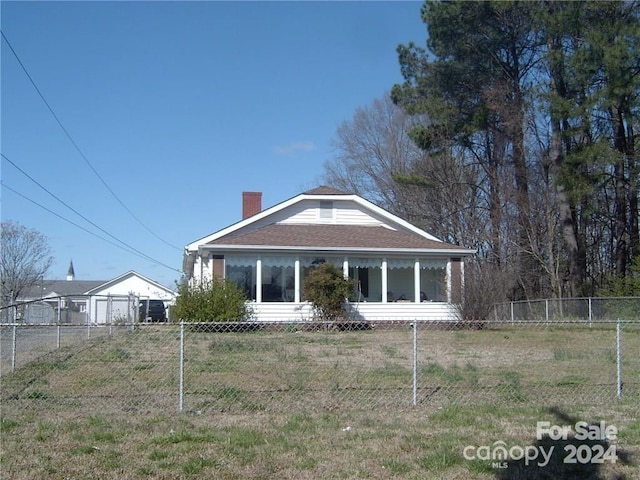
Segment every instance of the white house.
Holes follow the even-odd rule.
[[[363,320],[385,319],[452,320],[455,316],[453,305],[460,302],[463,288],[464,258],[475,253],[472,249],[446,243],[359,196],[320,186],[263,210],[260,192],[243,192],[243,220],[186,245],[183,266],[186,277],[193,283],[212,278],[228,278],[240,286],[248,296],[257,320],[288,321],[313,318],[311,306],[304,299],[304,279],[310,268],[319,263],[330,262],[343,269],[344,275],[355,279],[357,288],[349,302],[352,317]]]

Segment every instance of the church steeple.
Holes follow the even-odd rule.
[[[71,260],[67,274],[67,276],[66,280],[69,281],[73,281],[75,278],[75,276],[73,264],[72,260]]]

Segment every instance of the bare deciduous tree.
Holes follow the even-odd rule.
[[[325,163],[323,181],[332,187],[357,194],[397,214],[401,214],[409,198],[395,180],[394,175],[407,173],[422,156],[422,152],[409,137],[408,133],[417,120],[394,104],[387,93],[383,98],[374,100],[371,105],[357,109],[352,119],[344,122],[338,127],[333,143],[335,154],[333,159]]]
[[[0,266],[0,276],[2,288],[2,301],[4,306],[5,302],[13,303],[26,290],[36,285],[41,281],[53,263],[53,259],[46,237],[36,230],[27,228],[16,222],[9,221],[1,223],[1,243]]]
[[[488,320],[495,305],[508,301],[507,293],[516,280],[516,273],[505,271],[497,264],[485,261],[471,261],[465,264],[465,291],[462,304],[458,305],[460,320],[468,322],[480,322]]]

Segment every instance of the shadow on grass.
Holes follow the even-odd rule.
[[[634,465],[631,453],[620,448],[606,439],[575,439],[573,430],[565,439],[554,440],[548,434],[532,444],[539,452],[546,451],[546,458],[540,455],[535,459],[527,461],[525,458],[508,460],[505,467],[495,473],[498,480],[545,480],[550,479],[591,480],[625,480],[628,476],[613,471],[605,472],[605,466],[614,462],[624,465]],[[556,407],[551,407],[548,411],[557,417],[561,425],[575,426],[579,420],[568,415]],[[586,429],[591,432],[595,431],[595,426],[589,425]]]

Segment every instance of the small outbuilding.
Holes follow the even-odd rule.
[[[63,323],[86,324],[103,324],[115,322],[131,322],[137,319],[137,304],[144,299],[162,300],[167,307],[175,303],[176,295],[175,291],[134,271],[130,271],[110,280],[76,280],[73,266],[71,262],[66,280],[45,280],[28,291],[18,302],[23,304],[22,315],[26,322],[41,323],[49,323],[59,321]]]

